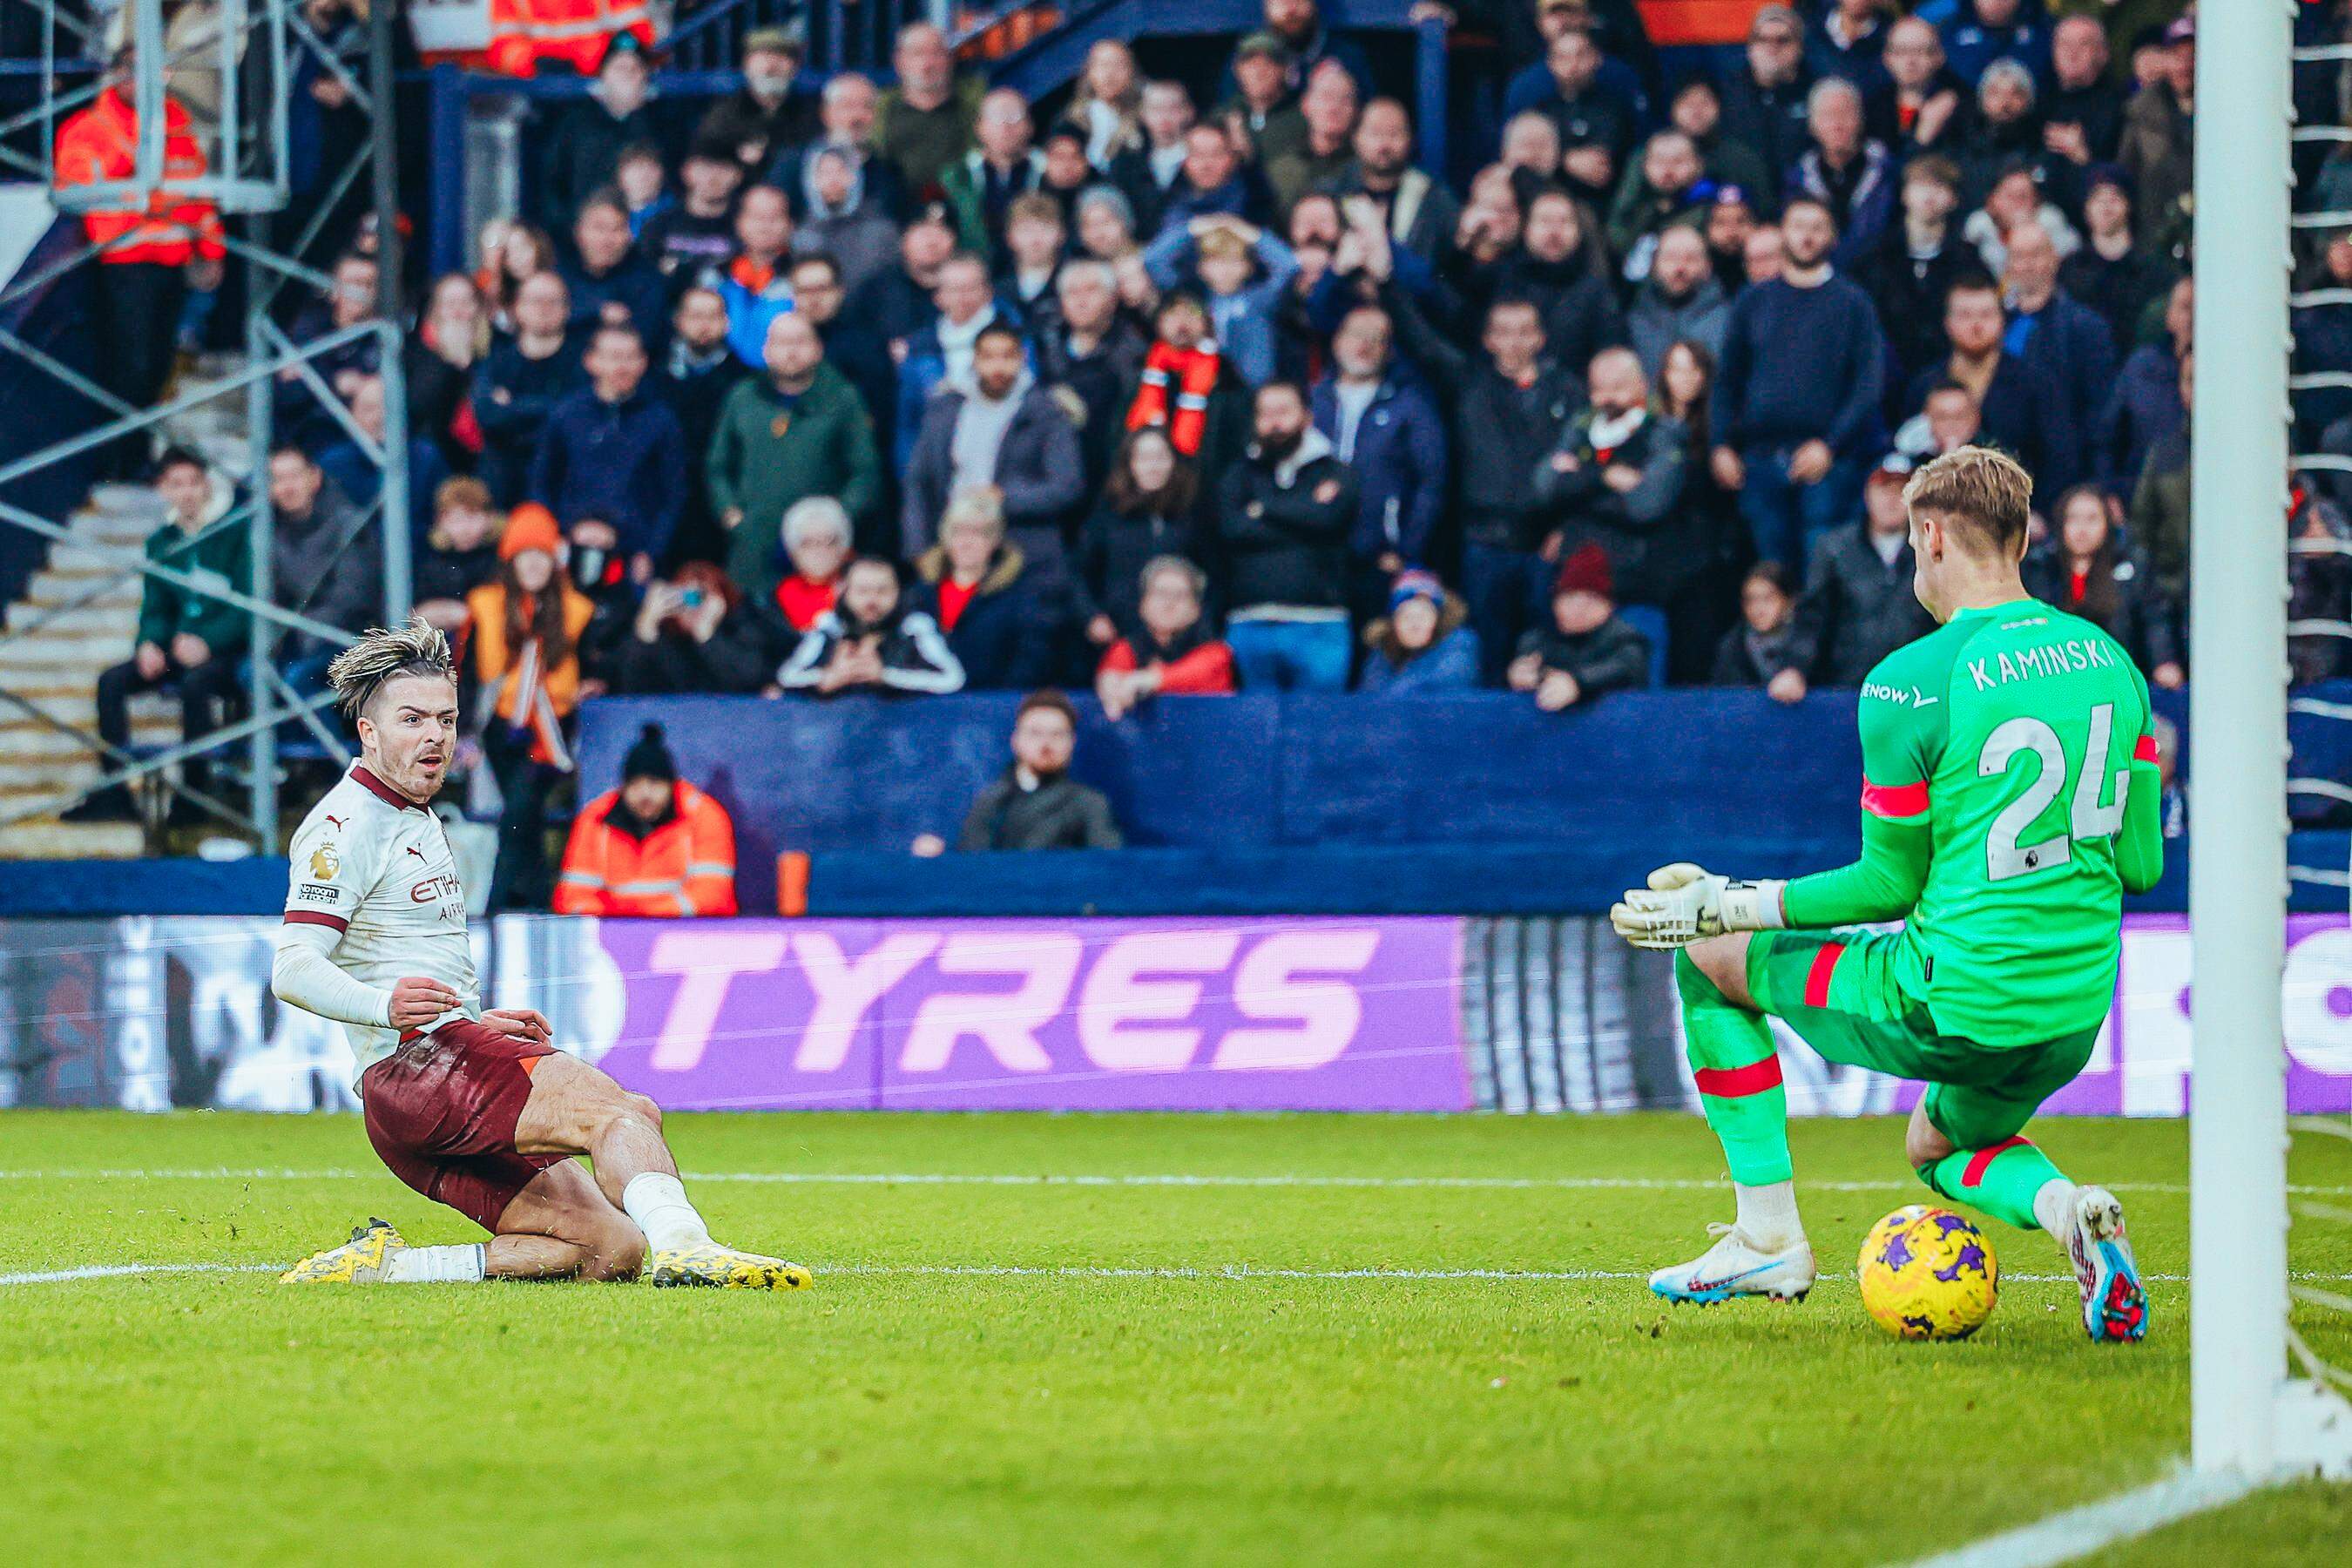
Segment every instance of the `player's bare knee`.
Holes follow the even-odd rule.
[[[1685,1003],[1706,999],[1705,992],[1711,989],[1715,996],[1741,1006],[1751,1006],[1745,980],[1749,933],[1742,931],[1700,940],[1679,950],[1676,956],[1676,982]]]
[[[1906,1157],[1914,1167],[1931,1164],[1956,1152],[1958,1147],[1928,1120],[1924,1104],[1916,1107],[1906,1130]]]
[[[608,1091],[597,1096],[586,1117],[593,1131],[592,1143],[617,1131],[643,1131],[658,1135],[660,1125],[660,1110],[648,1097],[613,1087]]]

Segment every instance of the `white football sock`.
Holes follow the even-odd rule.
[[[647,1171],[631,1179],[623,1194],[623,1208],[644,1234],[651,1248],[658,1252],[685,1250],[711,1241],[706,1224],[687,1196],[677,1176]]]
[[[2032,1208],[2038,1222],[2063,1247],[2069,1246],[2076,1221],[2076,1200],[2078,1190],[2075,1184],[2063,1178],[2054,1178],[2044,1183],[2033,1196]]]
[[[394,1252],[385,1264],[382,1283],[482,1282],[486,1277],[486,1247],[483,1244],[406,1247]]]
[[[1805,1239],[1797,1207],[1793,1180],[1754,1186],[1734,1184],[1737,1202],[1736,1226],[1751,1245],[1761,1250],[1778,1252],[1801,1243]]]

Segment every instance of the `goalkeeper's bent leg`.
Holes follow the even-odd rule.
[[[1791,1182],[1792,1169],[1787,1137],[1787,1098],[1769,1024],[1761,1015],[1733,1004],[1684,949],[1675,954],[1675,972],[1687,1050],[1706,1121],[1722,1143],[1732,1180],[1745,1189]]]
[[[2063,1200],[2073,1194],[2073,1185],[2037,1145],[2021,1136],[2014,1136],[1986,1148],[1959,1150],[1916,1167],[1922,1181],[1941,1195],[1971,1205],[2011,1225],[2025,1230],[2053,1228],[2053,1216],[2063,1214]],[[2063,1205],[2046,1216],[2038,1205],[2049,1193]]]

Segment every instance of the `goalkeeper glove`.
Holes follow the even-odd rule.
[[[1780,881],[1738,881],[1708,873],[1694,863],[1678,862],[1656,869],[1648,876],[1648,889],[1629,890],[1611,912],[1612,923],[1620,935],[1636,947],[1668,951],[1729,931],[1777,929],[1784,927]]]

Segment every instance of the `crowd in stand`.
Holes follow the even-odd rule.
[[[1969,441],[2014,451],[2038,481],[2031,584],[2118,636],[2158,685],[2180,685],[2187,571],[2190,133],[2197,20],[2175,0],[1937,0],[1762,6],[1727,70],[1668,75],[1624,0],[1508,0],[1486,16],[1510,67],[1496,153],[1458,191],[1417,165],[1413,117],[1309,0],[1273,0],[1213,88],[1146,77],[1126,44],[1097,44],[1068,101],[1040,106],[967,73],[928,24],[898,35],[890,87],[849,73],[810,86],[795,35],[751,33],[740,89],[691,118],[668,114],[638,34],[613,38],[591,90],[542,125],[525,213],[478,236],[479,267],[422,290],[404,359],[415,597],[468,646],[508,737],[489,751],[510,799],[561,757],[572,706],[601,691],[832,695],[1092,687],[1114,717],[1160,693],[1355,689],[1368,700],[1495,687],[1558,710],[1655,680],[1756,685],[1781,701],[1846,684],[1929,624],[1913,596],[1901,482],[1916,462]],[[278,385],[278,595],[305,614],[355,626],[368,612],[299,554],[375,497],[354,433],[385,427],[373,343]],[[184,671],[192,727],[235,637],[156,585],[120,695]],[[368,314],[379,279],[362,244],[292,334],[311,342]],[[2295,563],[2301,614],[2345,615],[2342,558]],[[2352,394],[2305,405],[2306,444],[2352,455]],[[2352,537],[2332,489],[2296,491],[2298,534]],[[2310,321],[2300,368],[2352,370],[2352,334]],[[163,480],[184,531],[218,502],[202,467]],[[2307,265],[2352,284],[2352,231],[2318,232]],[[2298,675],[2334,673],[2336,640],[2303,639]]]

